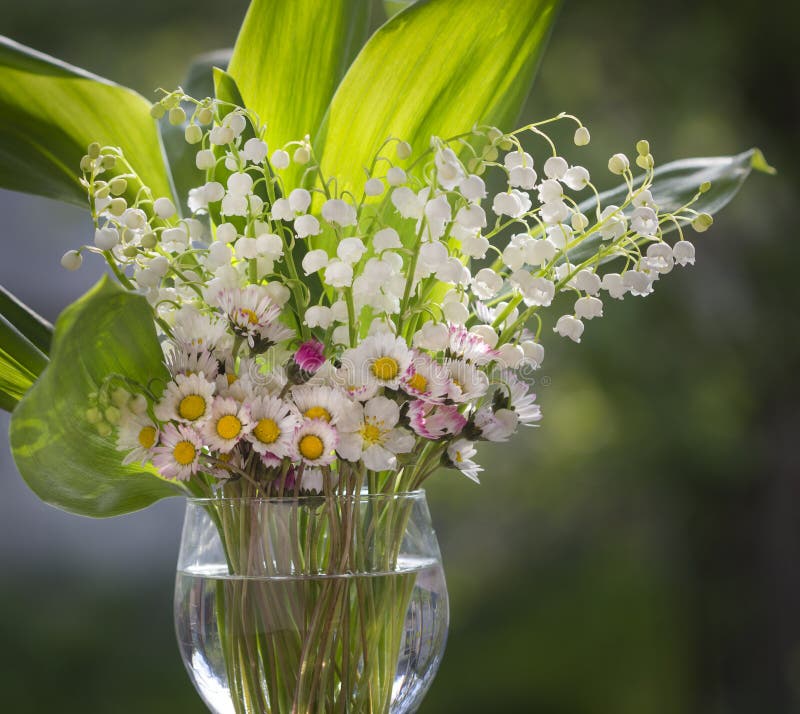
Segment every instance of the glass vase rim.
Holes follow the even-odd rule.
[[[186,496],[187,504],[204,506],[209,504],[234,503],[274,503],[278,504],[299,503],[324,500],[343,501],[363,501],[392,499],[397,500],[417,500],[426,498],[426,490],[421,488],[410,491],[385,492],[371,493],[364,491],[358,494],[336,494],[330,497],[325,494],[312,495],[308,494],[277,496],[262,496],[204,497]]]

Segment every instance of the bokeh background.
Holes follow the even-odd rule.
[[[800,392],[799,245],[796,225],[800,146],[800,65],[797,58],[798,4],[781,2],[755,10],[748,4],[679,0],[659,5],[633,0],[567,0],[524,118],[546,117],[565,109],[582,116],[594,138],[581,156],[599,173],[609,155],[648,137],[658,162],[693,155],[733,154],[757,144],[779,171],[778,177],[754,176],[709,232],[698,238],[698,266],[666,276],[651,297],[606,305],[606,318],[589,324],[580,347],[552,337],[538,389],[545,416],[540,428],[525,431],[509,446],[484,449],[485,476],[480,488],[448,471],[431,480],[429,491],[451,589],[452,628],[444,664],[421,711],[425,713],[534,712],[545,714],[787,714],[800,711]],[[26,490],[3,442],[0,456],[0,712],[193,714],[204,711],[184,672],[173,637],[171,610],[173,575],[182,515],[178,499],[111,522],[84,520],[47,508]],[[231,45],[246,8],[246,0],[29,1],[3,4],[0,33],[142,91],[177,85],[194,54]],[[84,211],[0,190],[0,282],[51,319],[96,280],[102,268],[89,260],[78,274],[67,274],[58,267],[62,252],[89,239],[89,223]]]

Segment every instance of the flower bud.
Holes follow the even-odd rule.
[[[630,164],[626,155],[621,153],[617,153],[610,158],[608,164],[608,169],[612,174],[620,175],[629,169]]]
[[[399,186],[406,182],[406,174],[404,170],[398,167],[392,167],[387,172],[386,179],[390,186]]]
[[[395,150],[398,159],[403,160],[408,159],[412,154],[412,147],[407,141],[401,141],[397,143]]]
[[[711,185],[712,185],[710,181],[705,181],[700,185],[698,189],[699,193],[703,194],[707,192],[711,189]]]
[[[299,146],[295,151],[293,156],[293,160],[296,164],[301,165],[307,164],[310,160],[311,156],[309,150],[304,146]]]
[[[97,198],[108,198],[110,191],[110,189],[107,183],[101,181],[95,183],[95,191],[94,196]]]
[[[127,189],[127,183],[126,179],[119,177],[112,179],[109,183],[109,189],[111,194],[115,196],[119,196],[125,193]]]
[[[205,149],[197,152],[195,161],[197,169],[204,170],[209,170],[214,168],[216,164],[216,160],[213,151],[209,149]]]
[[[108,209],[114,216],[119,217],[124,213],[127,208],[127,203],[124,198],[119,197],[112,200],[109,205]]]
[[[83,259],[79,252],[75,250],[69,250],[61,257],[61,265],[66,269],[72,271],[78,270],[82,266]]]
[[[141,245],[144,249],[148,250],[152,250],[156,246],[157,242],[157,238],[154,233],[148,232],[142,236],[141,241]]]
[[[504,137],[504,133],[500,129],[496,127],[490,127],[486,134],[487,138],[490,142],[494,143],[498,141]]]
[[[574,144],[577,146],[584,146],[590,144],[590,134],[588,129],[584,126],[580,126],[575,132],[574,137]]]
[[[272,155],[270,161],[274,169],[284,169],[288,167],[290,162],[288,153],[283,150],[275,150]]]
[[[161,197],[156,199],[153,205],[153,208],[158,217],[165,220],[175,215],[176,211],[175,205],[173,203],[169,198]]]
[[[191,124],[186,127],[184,134],[185,141],[190,144],[196,144],[202,140],[203,132],[199,125]]]
[[[483,154],[483,158],[485,161],[492,162],[496,161],[499,155],[498,150],[493,146],[487,146],[484,150]]]
[[[100,156],[101,148],[99,143],[93,141],[88,147],[87,153],[92,159],[96,159]]]
[[[126,245],[122,250],[122,252],[125,257],[132,258],[136,257],[138,253],[138,248],[134,245]]]
[[[637,142],[636,147],[639,156],[646,156],[650,153],[650,149],[649,142],[643,139]]]
[[[203,107],[198,110],[196,117],[199,124],[203,125],[207,125],[211,123],[213,119],[213,112],[211,108],[207,107]]]
[[[365,195],[370,196],[378,196],[382,194],[384,190],[384,186],[382,181],[377,178],[370,178],[365,184],[364,189]]]
[[[713,218],[710,214],[706,213],[701,213],[693,219],[691,224],[696,232],[703,232],[707,230],[713,223]]]
[[[646,155],[641,155],[637,156],[636,161],[636,165],[641,168],[646,170],[652,168],[654,165],[654,158],[652,154],[648,154]]]
[[[119,234],[117,230],[110,226],[96,229],[94,239],[95,245],[102,250],[110,250],[116,246],[119,242]]]
[[[111,170],[115,168],[116,164],[116,157],[110,155],[106,155],[102,157],[101,163],[103,170]]]
[[[161,119],[165,115],[166,111],[164,106],[160,103],[156,103],[151,106],[150,111],[151,116],[156,119]]]
[[[181,106],[177,106],[170,109],[169,114],[169,120],[170,124],[174,126],[178,126],[182,124],[186,121],[186,114]]]
[[[82,172],[87,173],[91,171],[94,166],[94,160],[90,156],[86,155],[81,158],[80,164],[80,168]]]
[[[96,426],[97,433],[102,437],[106,437],[112,434],[112,427],[105,422],[99,422]]]

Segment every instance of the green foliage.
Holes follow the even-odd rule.
[[[660,211],[671,212],[686,204],[697,194],[700,187],[707,182],[710,186],[692,206],[693,210],[713,215],[726,206],[733,198],[753,170],[771,174],[776,171],[767,163],[760,149],[754,148],[734,156],[684,159],[668,163],[655,169],[652,192],[653,198]],[[577,264],[595,254],[602,239],[598,234],[583,241],[567,254],[571,262]],[[628,185],[623,185],[600,194],[599,199],[603,206],[621,205],[628,195]],[[582,202],[579,207],[582,212],[590,216],[594,215],[597,199],[593,197]],[[676,229],[675,223],[669,222],[661,227],[666,234]],[[609,254],[601,263],[614,260],[616,256]],[[625,213],[630,213],[633,207],[628,207]]]
[[[274,0],[254,0],[251,4],[235,46],[229,69],[240,89],[248,108],[254,111],[267,126],[266,140],[271,149],[279,148],[288,142],[300,139],[305,135],[315,136],[339,81],[367,37],[370,3],[359,0],[331,0],[321,3],[316,0],[293,0],[289,2],[278,2]],[[287,174],[287,186],[295,185],[300,178],[299,169],[294,167]]]
[[[158,477],[152,469],[135,466],[122,466],[112,437],[102,437],[87,419],[91,393],[96,392],[109,375],[118,375],[146,384],[153,379],[166,378],[162,352],[155,334],[151,309],[144,298],[125,291],[107,278],[103,278],[94,288],[64,311],[56,324],[50,365],[18,404],[12,415],[10,436],[13,454],[19,471],[32,490],[47,503],[77,514],[96,517],[112,516],[140,509],[160,499],[177,493],[177,488]]]
[[[155,123],[150,114],[150,104],[137,93],[25,47],[0,36],[0,187],[55,198],[83,206],[87,205],[86,193],[79,183],[81,159],[92,141],[121,147],[127,159],[145,183],[159,196],[172,196],[172,190]]]
[[[47,354],[49,350],[52,331],[52,326],[0,286],[0,408],[11,411],[22,396],[28,390],[47,364]]]
[[[556,15],[560,0],[442,0],[417,3],[395,16],[372,36],[344,77],[332,101],[326,121],[314,145],[322,151],[322,174],[337,177],[339,191],[348,190],[359,196],[366,178],[365,172],[377,148],[390,136],[409,141],[417,154],[427,149],[432,135],[448,138],[468,131],[476,124],[492,124],[507,128],[516,120],[525,100]]]

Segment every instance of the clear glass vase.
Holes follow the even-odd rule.
[[[192,499],[188,501],[178,564],[174,607],[177,638],[183,659],[197,691],[214,714],[330,714],[335,712],[397,714],[416,711],[436,672],[445,646],[449,615],[448,600],[440,553],[423,491],[399,494],[257,499]]]

